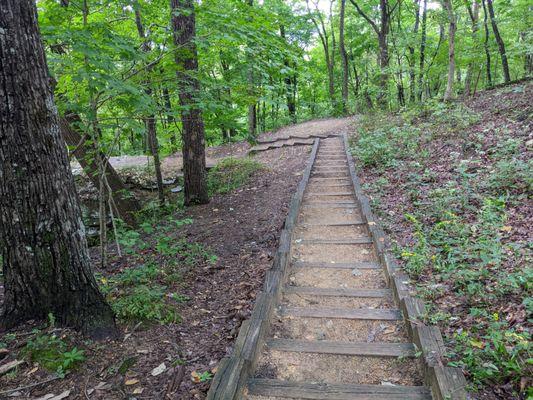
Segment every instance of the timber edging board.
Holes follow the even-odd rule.
[[[353,189],[360,206],[361,213],[368,226],[379,260],[383,267],[386,278],[391,288],[396,302],[400,305],[406,324],[409,336],[421,352],[426,384],[429,386],[434,400],[467,400],[466,380],[460,368],[444,366],[444,342],[438,327],[425,325],[423,321],[425,314],[425,304],[419,299],[410,295],[408,287],[409,277],[399,269],[393,256],[388,252],[386,236],[372,212],[368,199],[364,194],[359,179],[356,174],[353,159],[349,151],[348,141],[346,132],[343,136],[349,171],[353,185]]]
[[[207,400],[236,400],[241,398],[242,392],[250,375],[254,368],[261,348],[268,330],[275,306],[279,299],[282,287],[284,283],[290,261],[291,238],[293,229],[297,220],[304,194],[317,153],[320,140],[318,137],[314,142],[303,176],[291,200],[288,214],[284,223],[284,228],[281,232],[278,249],[274,257],[272,268],[266,273],[263,289],[257,296],[250,320],[243,321],[236,340],[232,355],[221,360],[207,396]]]

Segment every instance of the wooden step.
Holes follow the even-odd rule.
[[[294,242],[297,244],[301,244],[332,245],[350,245],[369,244],[373,243],[371,237],[362,237],[364,238],[350,239],[298,239]]]
[[[331,204],[335,205],[344,204],[354,204],[355,206],[356,202],[355,201],[351,199],[345,200],[341,199],[335,200],[323,200],[309,201],[312,199],[306,199],[305,204]]]
[[[350,309],[328,308],[320,308],[282,307],[280,313],[283,316],[287,316],[309,318],[347,319],[354,320],[382,320],[393,321],[402,319],[401,313],[399,310],[391,309]]]
[[[379,269],[383,268],[377,263],[373,262],[354,262],[341,263],[319,262],[312,262],[296,261],[291,265],[295,268],[316,268],[351,269]]]
[[[318,192],[314,192],[310,193],[307,193],[307,196],[345,196],[354,195],[354,193],[352,192],[326,192],[322,193]]]
[[[312,176],[309,178],[315,181],[326,182],[328,182],[345,181],[349,182],[345,185],[351,184],[351,180],[347,177],[314,177]]]
[[[365,298],[376,298],[387,297],[391,295],[391,289],[355,289],[333,288],[302,287],[300,286],[286,286],[284,289],[284,293],[289,294],[309,295],[318,296],[348,297]]]
[[[300,224],[300,226],[305,227],[335,227],[354,226],[363,225],[367,223],[362,220],[358,220],[360,221],[350,222],[329,223],[304,223]]]
[[[411,343],[363,342],[351,342],[329,341],[324,340],[320,341],[308,341],[293,339],[269,339],[266,344],[270,350],[293,352],[297,352],[323,354],[348,355],[353,356],[385,357],[415,357],[415,346]]]
[[[312,400],[431,400],[432,398],[429,388],[422,386],[373,385],[340,384],[324,383],[312,383],[288,381],[273,379],[263,379],[253,378],[248,381],[248,390],[250,395],[271,398],[286,398]]]
[[[346,173],[338,171],[332,172],[313,171],[312,174],[312,176],[317,177],[321,177],[325,178],[334,177],[348,179],[349,177],[350,176]],[[322,175],[320,176],[315,176],[317,175]]]
[[[342,204],[338,205],[330,204],[325,204],[316,203],[312,204],[304,204],[303,207],[310,208],[331,208],[340,209],[338,208],[345,209],[353,209],[358,208],[358,206],[354,204],[350,205],[351,204]]]

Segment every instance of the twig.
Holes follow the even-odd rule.
[[[21,386],[16,388],[3,391],[0,392],[0,395],[4,395],[18,391],[29,389],[38,386],[60,379],[60,377],[59,376],[55,376],[53,377],[43,381],[24,386]]]
[[[137,323],[132,330],[132,331],[125,335],[123,342],[124,342],[132,336],[133,334],[142,323],[142,321],[138,323]]]

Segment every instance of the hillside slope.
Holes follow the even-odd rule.
[[[531,299],[531,253],[533,217],[531,196],[533,187],[532,165],[533,135],[533,83],[527,82],[479,93],[475,98],[446,105],[440,102],[428,103],[422,108],[407,110],[400,113],[363,116],[351,139],[354,154],[357,158],[365,188],[394,243],[394,252],[412,279],[412,286],[431,306],[427,320],[439,325],[445,334],[451,363],[463,368],[471,384],[474,398],[487,399],[527,398],[526,389],[531,386],[531,367],[527,361],[531,353],[528,319],[533,309]]]

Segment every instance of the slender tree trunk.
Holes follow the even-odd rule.
[[[114,214],[131,226],[136,226],[135,213],[140,210],[140,206],[136,199],[123,183],[120,177],[104,155],[94,146],[87,144],[87,138],[79,132],[76,128],[81,121],[80,117],[76,114],[72,113],[66,115],[60,122],[60,126],[62,137],[68,146],[73,149],[73,154],[80,164],[85,173],[91,181],[95,188],[100,189],[100,165],[102,165],[106,183],[105,190],[103,197],[107,199],[111,196],[112,202],[111,206]]]
[[[284,78],[285,87],[286,91],[286,97],[287,107],[290,119],[292,123],[297,123],[296,111],[295,92],[296,88],[293,82],[293,76],[295,78],[294,74],[288,72]],[[285,29],[283,25],[280,25],[280,35],[282,39],[286,42]],[[287,70],[290,71],[291,67],[290,61],[287,56],[284,60],[284,64]]]
[[[342,110],[343,114],[347,114],[348,94],[348,82],[349,78],[348,61],[348,55],[345,46],[344,30],[345,24],[345,10],[346,0],[341,0],[340,5],[340,12],[339,35],[339,45],[342,61],[342,68],[343,72],[342,81]]]
[[[169,92],[167,87],[163,87],[163,97],[165,106],[166,116],[166,120],[168,127],[170,127],[175,124],[175,119],[172,113],[172,106]],[[176,136],[174,128],[169,128],[172,129],[172,135],[170,136],[171,148],[172,153],[178,149]]]
[[[387,37],[389,32],[390,11],[388,5],[388,0],[380,0],[379,11],[380,9],[380,20],[379,25],[368,16],[364,12],[359,6],[355,0],[350,0],[351,2],[356,8],[358,12],[371,26],[376,33],[378,38],[378,45],[379,49],[378,56],[378,63],[380,68],[379,89],[377,100],[381,107],[386,107],[387,102],[389,74],[388,70],[389,64],[389,54]]]
[[[473,0],[473,5],[471,9],[470,6],[467,2],[467,9],[471,20],[472,26],[472,39],[474,46],[477,41],[478,22],[479,16],[479,5],[478,0]],[[465,95],[469,97],[472,93],[472,83],[473,77],[475,70],[475,63],[472,61],[469,62],[465,81]]]
[[[416,98],[416,87],[415,80],[416,82],[415,61],[415,50],[414,45],[409,45],[409,51],[411,58],[409,69],[410,82],[409,93],[410,102],[414,102]],[[420,22],[420,0],[415,0],[415,21],[413,29],[414,37],[416,37],[418,33]]]
[[[182,146],[184,171],[184,202],[186,206],[194,204],[204,204],[209,202],[206,175],[205,142],[204,124],[198,103],[200,96],[200,84],[196,76],[198,72],[198,58],[195,40],[196,33],[195,26],[194,0],[171,0],[172,16],[171,20],[174,33],[174,43],[178,50],[176,54],[176,61],[178,68],[177,75],[180,103],[182,107],[181,115],[183,128],[182,136],[183,148]]]
[[[255,100],[248,105],[248,133],[250,140],[255,141],[257,130],[257,103]],[[254,94],[255,81],[254,72],[253,58],[250,53],[248,57],[248,75],[249,95],[251,99],[255,97]],[[247,4],[251,7],[253,7],[255,1],[251,0],[247,0]]]
[[[420,102],[422,100],[423,90],[423,81],[425,64],[425,52],[427,36],[427,0],[423,0],[422,23],[421,33],[420,52],[419,66],[418,87],[418,98]]]
[[[389,17],[388,0],[380,0],[380,12],[381,16],[380,33],[378,39],[380,51],[380,67],[381,71],[380,76],[380,92],[378,96],[378,101],[383,108],[387,103],[388,86],[389,76],[388,70],[389,66],[389,54],[387,36],[389,32]]]
[[[150,114],[145,120],[147,138],[148,146],[153,157],[158,193],[159,202],[162,207],[165,203],[165,200],[159,152],[159,145],[157,137],[157,131],[156,122],[154,114]],[[141,48],[143,52],[148,53],[150,49],[149,41],[146,35],[142,21],[139,4],[137,0],[134,2],[135,13],[135,17],[138,34],[142,42]],[[149,82],[145,82],[145,92],[148,97],[152,98],[152,91]],[[150,72],[151,68],[147,70]]]
[[[314,24],[322,44],[324,52],[327,69],[328,79],[328,90],[331,106],[333,110],[336,110],[337,104],[335,97],[334,65],[334,59],[332,58],[334,55],[334,49],[335,45],[333,44],[333,48],[330,55],[329,37],[327,29],[320,10],[316,7],[316,11],[319,19],[320,25],[314,17],[312,19],[313,24]],[[307,7],[310,13],[309,0],[307,0]],[[331,9],[331,3],[330,4],[330,11]]]
[[[528,33],[529,32],[525,31],[520,33],[520,37],[522,44],[522,46],[526,47],[526,52],[524,55],[524,78],[531,76],[533,72],[533,50],[527,46],[527,41]],[[533,13],[533,6],[530,6],[530,13]],[[533,28],[529,28],[529,29],[533,31]]]
[[[485,32],[484,47],[486,58],[486,63],[487,85],[489,88],[493,86],[491,70],[491,59],[489,45],[489,39],[490,35],[488,25],[488,15],[486,7],[485,0],[482,0],[482,4],[484,13],[484,30]]]
[[[505,46],[504,42],[500,34],[495,16],[492,0],[486,0],[491,22],[491,23],[500,54],[504,76],[505,83],[509,83],[511,81],[508,63]]]
[[[101,294],[92,273],[78,199],[64,144],[61,138],[58,113],[55,107],[43,48],[38,30],[36,4],[31,0],[4,0],[0,9],[0,25],[2,29],[0,36],[0,125],[2,129],[0,144],[0,238],[5,290],[2,326],[8,328],[30,319],[44,320],[51,312],[60,324],[74,327],[95,338],[111,337],[117,334],[113,313]]]
[[[448,56],[449,56],[447,84],[446,89],[444,95],[444,101],[449,101],[453,96],[453,88],[455,69],[455,44],[456,22],[456,17],[453,10],[452,0],[443,0],[443,5],[447,12],[449,21],[449,32],[448,41],[449,49]]]

